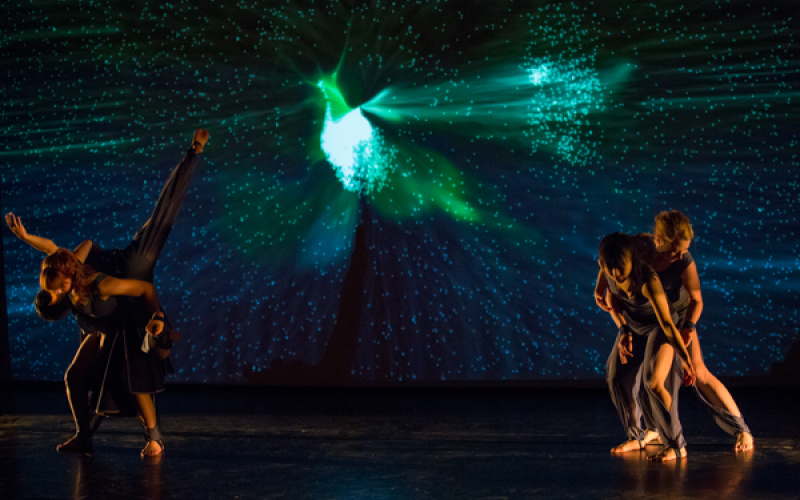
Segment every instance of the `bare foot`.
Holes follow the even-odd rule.
[[[628,440],[617,446],[611,449],[611,453],[618,454],[633,451],[638,451],[642,449],[648,444],[656,440],[660,440],[658,433],[654,431],[647,431],[645,437],[641,440]]]
[[[159,455],[163,453],[164,449],[163,443],[161,441],[149,440],[144,448],[140,452],[141,456],[146,457],[150,457]]]
[[[754,446],[754,440],[752,434],[748,432],[741,432],[737,433],[736,437],[735,452],[744,452],[753,450]]]
[[[632,439],[624,442],[616,446],[611,449],[611,453],[616,454],[624,453],[632,451],[638,451],[644,448],[646,444],[643,440],[638,440]]]
[[[56,446],[57,452],[74,452],[87,453],[91,452],[93,448],[91,439],[82,438],[77,435],[75,435],[67,441]]]
[[[654,455],[649,456],[648,459],[650,461],[661,462],[667,462],[676,460],[679,458],[685,458],[687,454],[685,447],[679,449],[673,448],[675,447],[664,446],[659,452]]]
[[[194,148],[197,153],[201,153],[208,140],[209,136],[209,132],[204,129],[197,129],[193,136],[192,143],[192,148]]]

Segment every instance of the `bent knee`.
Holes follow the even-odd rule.
[[[78,375],[75,370],[68,369],[65,373],[64,376],[64,381],[67,386],[72,385],[77,382],[78,378]]]
[[[76,365],[71,365],[66,371],[64,375],[64,381],[67,385],[71,385],[80,382],[86,378],[86,374],[85,370],[80,367]]]
[[[663,383],[655,380],[651,380],[649,384],[649,386],[650,390],[657,394],[660,394],[666,391],[665,387]]]

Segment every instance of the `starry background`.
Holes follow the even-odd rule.
[[[612,323],[593,303],[597,242],[610,231],[650,231],[657,211],[675,208],[690,216],[697,236],[691,250],[698,264],[706,306],[698,327],[708,366],[720,375],[764,375],[798,338],[798,119],[799,57],[794,2],[692,1],[547,3],[532,1],[279,1],[109,2],[9,1],[0,51],[3,63],[2,212],[20,214],[28,231],[71,248],[88,237],[106,247],[124,247],[148,216],[162,184],[199,126],[210,130],[211,140],[155,273],[162,303],[184,337],[174,352],[175,382],[228,384],[314,382],[373,384],[584,379],[600,378],[616,333]],[[18,380],[60,380],[77,346],[77,328],[68,320],[52,325],[39,320],[32,307],[41,256],[3,230],[12,375]],[[384,146],[379,182],[369,188],[346,186],[320,141],[335,92],[345,109],[359,109]],[[365,232],[356,244],[359,220]]]

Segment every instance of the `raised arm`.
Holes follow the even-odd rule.
[[[75,248],[73,252],[81,263],[85,263],[86,259],[91,251],[93,250],[94,244],[91,240],[85,240]]]
[[[28,244],[37,250],[45,253],[49,255],[54,252],[59,248],[52,240],[42,237],[29,234],[25,229],[20,218],[9,212],[5,217],[6,223],[11,230],[19,239]]]
[[[675,349],[683,362],[686,369],[686,374],[690,381],[689,386],[694,382],[694,368],[691,362],[691,359],[683,339],[672,320],[670,312],[667,298],[660,281],[657,276],[654,276],[642,286],[642,293],[648,298],[652,305],[657,319],[669,342]]]

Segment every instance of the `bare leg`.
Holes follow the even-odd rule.
[[[706,399],[714,405],[725,409],[735,416],[740,416],[741,414],[733,398],[727,389],[705,366],[699,341],[695,331],[692,335],[693,339],[689,346],[689,349],[697,376],[696,385]]]
[[[662,402],[667,410],[671,409],[672,403],[672,396],[665,386],[665,380],[673,366],[674,350],[670,345],[665,343],[659,347],[655,357],[655,364],[652,378],[650,382],[650,388],[653,392]]]
[[[57,451],[85,451],[91,449],[91,440],[94,428],[91,424],[91,413],[88,396],[89,391],[88,382],[91,365],[97,354],[100,343],[98,337],[94,335],[86,335],[65,374],[65,380],[66,392],[70,407],[76,427],[76,434],[69,440],[57,446]]]
[[[648,343],[643,379],[648,395],[648,403],[656,426],[664,446],[660,452],[655,454],[651,459],[659,461],[668,460],[678,456],[685,456],[685,449],[686,444],[680,423],[678,412],[678,391],[680,387],[680,364],[662,332],[652,334]],[[666,452],[670,448],[677,451]]]
[[[667,410],[671,409],[673,401],[671,393],[666,389],[665,384],[666,379],[673,367],[675,353],[673,348],[668,344],[664,343],[659,348],[655,357],[655,364],[652,378],[650,382],[650,388],[655,396],[662,401]],[[662,462],[674,461],[680,458],[686,457],[687,453],[685,447],[676,448],[668,445],[661,448],[659,452],[647,458],[651,461]]]
[[[744,423],[739,409],[734,399],[724,384],[715,377],[708,369],[704,363],[702,351],[697,334],[693,332],[689,349],[695,369],[697,377],[695,385],[700,393],[710,405],[716,408],[710,408],[720,426],[727,432],[735,434],[736,438],[735,451],[749,451],[753,449],[754,445],[753,437]],[[733,429],[732,422],[736,422]]]

